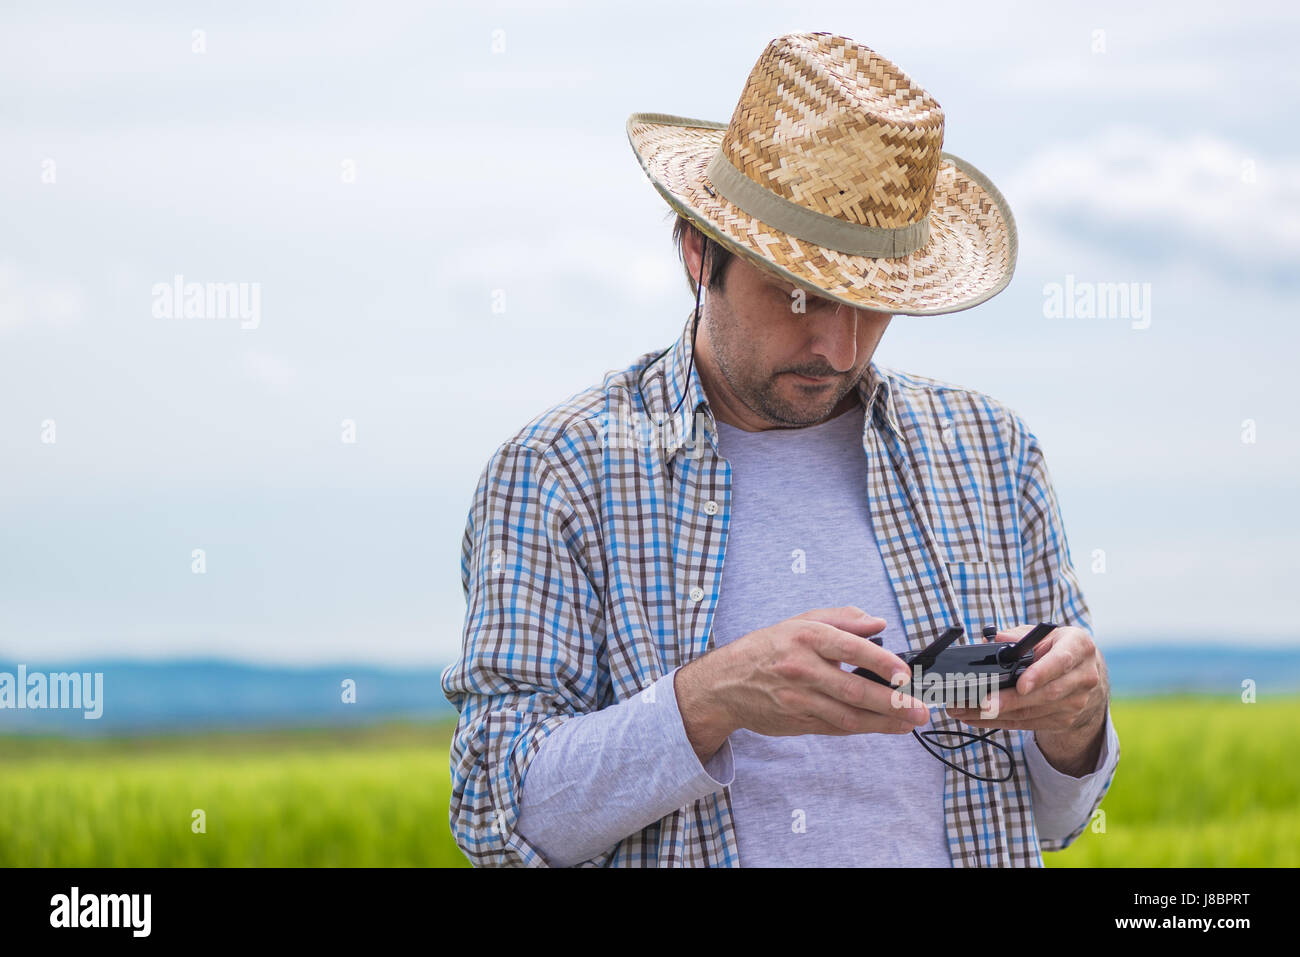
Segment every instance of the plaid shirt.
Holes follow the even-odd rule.
[[[690,319],[667,354],[649,354],[534,419],[494,453],[480,477],[462,542],[462,583],[468,600],[461,657],[441,673],[443,692],[461,714],[451,747],[450,825],[458,844],[475,865],[547,866],[544,858],[515,828],[527,767],[549,734],[571,716],[596,711],[636,694],[673,669],[710,651],[730,513],[730,465],[717,454],[715,423],[696,371],[690,372]],[[867,412],[863,440],[869,508],[910,648],[920,649],[952,622],[964,625],[963,643],[989,623],[1004,627],[1047,620],[1091,630],[1090,614],[1073,571],[1056,499],[1038,441],[1014,412],[984,394],[871,364],[857,386]],[[954,866],[1043,866],[1041,851],[1065,848],[1084,830],[1086,820],[1063,841],[1038,839],[1023,748],[1028,732],[1000,730],[992,735],[1015,755],[1017,774],[1005,783],[985,783],[947,769],[944,799],[945,829]],[[739,863],[728,788],[670,813],[583,866],[735,866]],[[946,752],[950,760],[985,778],[1006,774],[1006,757],[985,744]],[[964,727],[941,711],[933,711],[932,727],[939,732]]]

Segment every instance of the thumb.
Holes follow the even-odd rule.
[[[1033,626],[1027,624],[1023,624],[1007,629],[999,630],[993,640],[1007,642],[1015,642],[1031,631]]]

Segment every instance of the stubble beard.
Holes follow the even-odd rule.
[[[780,375],[785,372],[795,372],[813,377],[829,374],[825,369],[790,369],[759,377],[748,376],[739,371],[754,369],[757,357],[742,346],[733,351],[732,343],[720,341],[721,337],[712,334],[713,323],[709,323],[706,330],[719,370],[733,394],[752,412],[766,420],[784,427],[805,427],[823,422],[844,397],[856,387],[866,367],[843,375],[842,380],[826,397],[815,400],[815,404],[794,404],[782,397],[778,390]]]

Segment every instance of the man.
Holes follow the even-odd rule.
[[[890,62],[849,39],[816,32],[774,39],[756,64],[729,125],[647,113],[629,118],[629,139],[651,181],[680,216],[675,233],[697,303],[678,341],[539,416],[495,452],[481,475],[461,550],[467,612],[462,657],[443,673],[443,690],[462,714],[452,747],[451,829],[466,855],[479,865],[758,866],[773,865],[1042,866],[1041,850],[1065,847],[1082,832],[1109,786],[1120,752],[1108,710],[1108,686],[1038,440],[1012,411],[984,394],[876,366],[871,357],[894,314],[928,315],[967,309],[1006,288],[1016,257],[1015,224],[999,192],[970,165],[942,152],[943,111]],[[1015,688],[999,694],[995,709],[946,710],[850,672],[860,667],[898,684],[908,673],[899,652],[923,647],[953,623],[971,640],[990,624],[1008,642],[1043,620],[1058,623]],[[989,735],[940,757],[908,732],[924,727]]]

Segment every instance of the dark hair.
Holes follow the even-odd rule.
[[[734,254],[711,238],[707,250],[705,264],[705,287],[711,291],[722,291],[724,287],[725,272]],[[684,240],[688,232],[694,234],[702,241],[703,233],[687,218],[678,214],[673,229],[672,235],[685,271],[692,296],[696,295],[696,277],[686,262],[684,252]]]

